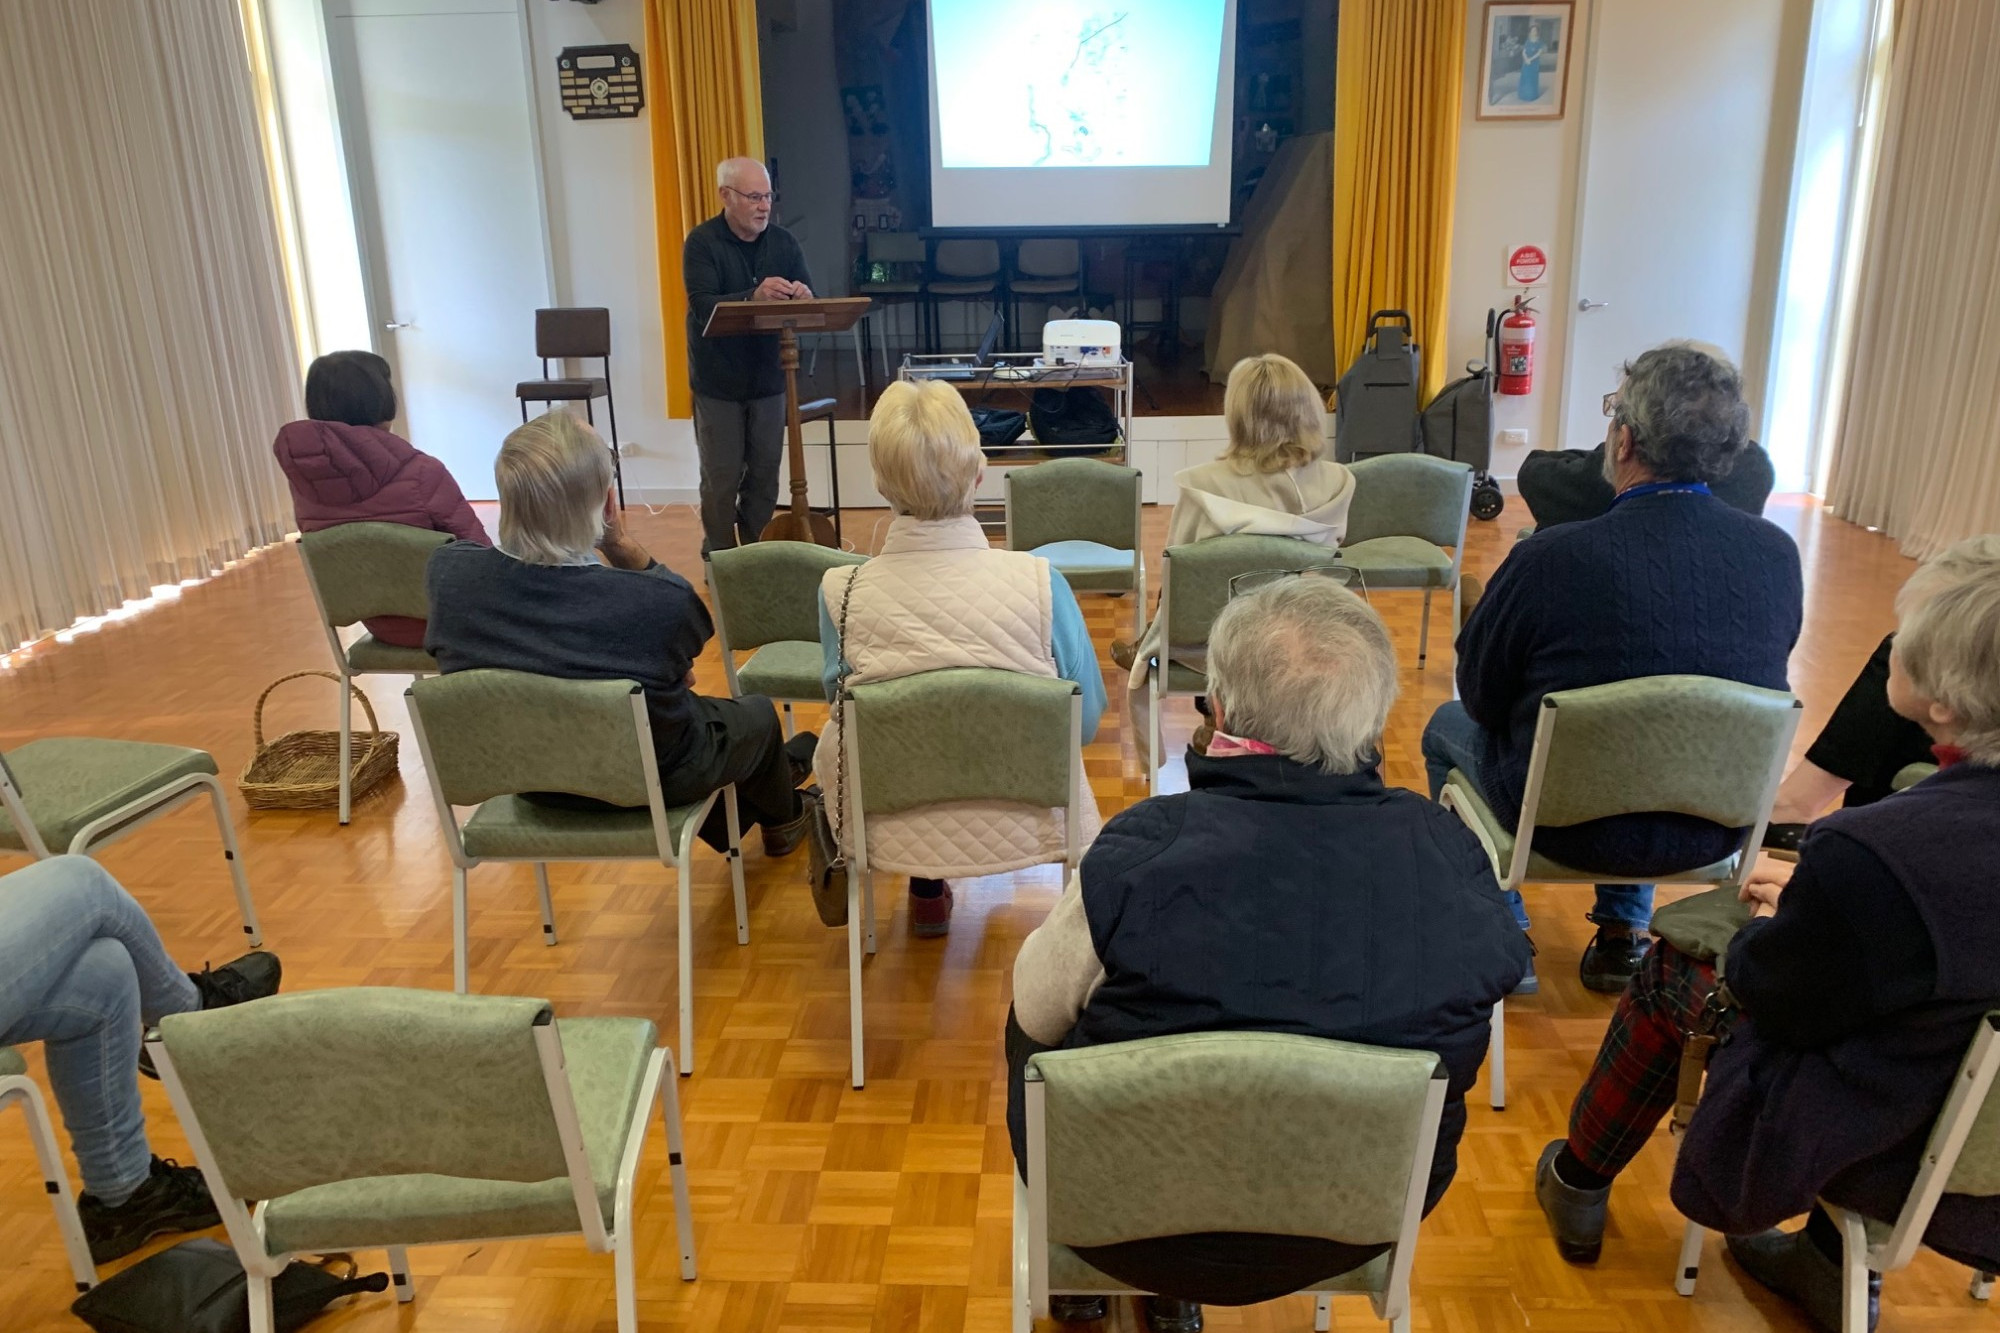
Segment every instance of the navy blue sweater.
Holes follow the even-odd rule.
[[[1774,525],[1701,492],[1669,491],[1630,496],[1596,518],[1540,532],[1517,545],[1498,569],[1458,640],[1458,683],[1464,707],[1486,732],[1479,784],[1496,814],[1510,825],[1518,819],[1541,699],[1551,692],[1662,674],[1699,674],[1771,689],[1787,689],[1787,660],[1801,627],[1802,583],[1799,556],[1792,539]],[[1536,848],[1565,864],[1600,873],[1639,876],[1677,872],[1727,856],[1736,841],[1731,832],[1687,815],[1633,815],[1537,832]]]

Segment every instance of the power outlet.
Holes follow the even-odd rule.
[[[1498,443],[1501,448],[1514,449],[1526,449],[1530,442],[1529,430],[1523,428],[1502,429],[1498,434]]]

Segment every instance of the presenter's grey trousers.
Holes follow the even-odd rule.
[[[694,396],[694,422],[700,469],[701,512],[704,534],[702,553],[756,542],[776,509],[780,460],[784,448],[786,419],[784,394],[741,402]]]

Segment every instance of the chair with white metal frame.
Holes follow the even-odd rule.
[[[20,851],[39,861],[56,854],[86,855],[206,794],[210,801],[238,905],[244,932],[253,948],[263,941],[215,759],[203,750],[163,744],[80,737],[41,738],[0,754],[0,850]]]
[[[824,703],[823,652],[819,636],[819,599],[822,577],[829,568],[866,562],[866,556],[801,542],[765,541],[709,553],[703,558],[711,611],[731,698],[758,694],[779,704],[786,736],[794,734],[793,703]],[[736,658],[741,651],[751,655],[739,664]]]
[[[534,864],[547,946],[558,943],[546,864],[553,862],[656,861],[674,870],[677,913],[679,1036],[683,1075],[693,1072],[694,1058],[691,850],[698,832],[718,797],[725,805],[738,944],[748,944],[749,932],[736,789],[728,784],[695,803],[671,808],[665,806],[643,688],[631,680],[575,681],[495,669],[477,669],[418,680],[405,692],[453,867],[454,991],[468,991],[468,878],[470,870],[486,862]],[[523,793],[561,793],[603,802],[604,809],[561,806],[525,799]],[[477,807],[462,823],[453,807]]]
[[[1143,478],[1140,470],[1096,459],[1070,458],[1005,470],[1004,493],[1007,550],[1026,551],[1048,560],[1076,592],[1134,593],[1134,637],[1143,634],[1146,596],[1145,569],[1142,545]]]
[[[1309,1289],[1317,1295],[1315,1329],[1329,1330],[1333,1294],[1365,1294],[1394,1333],[1409,1333],[1411,1271],[1447,1086],[1443,1063],[1431,1052],[1387,1049],[1292,1034],[1206,1031],[1037,1054],[1028,1061],[1025,1077],[1027,1179],[1015,1173],[1013,1327],[1020,1333],[1048,1314],[1050,1295],[1130,1295],[1133,1289],[1089,1264],[1075,1250],[1155,1237],[1232,1231],[1315,1237],[1358,1245],[1386,1244],[1387,1252]]]
[[[1417,666],[1426,666],[1432,593],[1448,589],[1452,598],[1451,635],[1455,638],[1461,618],[1461,571],[1474,475],[1469,465],[1421,454],[1397,454],[1373,457],[1350,465],[1355,488],[1341,545],[1342,559],[1357,570],[1369,589],[1422,589],[1423,603]]]
[[[694,1241],[673,1060],[651,1021],[627,1018],[554,1019],[548,1002],[533,998],[464,996],[415,989],[351,988],[285,995],[226,1009],[169,1016],[145,1040],[247,1277],[250,1333],[274,1333],[272,1282],[299,1253],[385,1248],[398,1302],[414,1300],[406,1250],[415,1245],[581,1234],[591,1251],[613,1253],[618,1330],[639,1333],[633,1206],[646,1130],[661,1099],[683,1280],[696,1278]]]
[[[25,1116],[46,1192],[50,1196],[77,1291],[89,1291],[97,1282],[96,1268],[79,1218],[76,1200],[59,1152],[53,1126],[41,1089],[28,1074],[25,1060],[13,1046],[0,1046],[0,1111],[19,1103]]]
[[[1471,777],[1454,768],[1439,801],[1461,817],[1488,853],[1503,891],[1516,891],[1525,883],[1664,883],[1738,887],[1752,870],[1803,706],[1795,695],[1694,675],[1662,675],[1550,693],[1542,699],[1518,821],[1512,829],[1502,824]],[[1537,828],[1564,827],[1615,816],[1664,812],[1687,815],[1743,831],[1735,851],[1721,861],[1680,872],[1641,877],[1610,875],[1562,865],[1532,849]],[[1505,1108],[1505,1001],[1494,1004],[1488,1073],[1490,1105]]]
[[[841,831],[849,850],[848,905],[851,1078],[855,1089],[864,1085],[862,957],[876,953],[873,880],[867,838],[867,819],[949,802],[998,801],[1065,812],[1064,881],[1079,862],[1082,812],[1081,692],[1073,682],[995,669],[966,667],[937,670],[847,688],[840,698],[847,763],[844,795],[828,794],[829,812],[852,823]]]
[[[425,576],[430,555],[452,540],[451,534],[394,523],[358,522],[302,534],[298,548],[340,678],[338,771],[339,775],[338,822],[350,823],[352,799],[352,690],[355,677],[374,674],[421,676],[437,674],[437,662],[422,649],[385,643],[365,631],[350,645],[342,645],[339,630],[368,619],[393,615],[427,621],[429,613]]]
[[[1906,1267],[1914,1258],[1938,1204],[1945,1194],[2000,1195],[2000,1105],[1991,1094],[1996,1072],[2000,1070],[2000,1010],[1982,1019],[1922,1153],[1920,1169],[1900,1212],[1893,1221],[1878,1220],[1821,1200],[1843,1236],[1842,1333],[1868,1333],[1869,1273],[1885,1274]],[[1694,1295],[1705,1229],[1691,1221],[1686,1224],[1674,1285],[1680,1296]],[[1981,1302],[1990,1299],[1992,1274],[1976,1271],[1968,1295]]]

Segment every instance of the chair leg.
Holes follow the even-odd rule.
[[[1984,1302],[1991,1299],[1995,1274],[1985,1270],[1976,1270],[1968,1291],[1971,1299]]]
[[[202,779],[201,785],[207,788],[216,820],[225,860],[230,872],[233,890],[238,902],[243,931],[252,947],[262,947],[261,926],[257,917],[236,839],[225,793],[218,779],[210,776]]]
[[[640,1333],[636,1299],[636,1261],[633,1238],[629,1227],[619,1231],[613,1240],[616,1325],[619,1333]]]
[[[75,1198],[60,1155],[46,1104],[38,1085],[24,1076],[0,1080],[0,1109],[15,1100],[20,1100],[46,1191],[51,1199],[58,1227],[78,1292],[89,1291],[97,1283],[97,1274],[79,1218]]]
[[[542,915],[542,928],[546,947],[554,947],[558,942],[551,892],[546,863],[535,863],[535,871]]]
[[[338,754],[338,823],[344,827],[350,823],[352,798],[351,781],[352,747],[352,697],[349,678],[343,675],[340,685]]]
[[[784,735],[787,740],[792,739],[795,734],[795,722],[792,704],[788,701],[781,704],[781,717]]]
[[[875,893],[874,872],[872,867],[862,873],[863,905],[863,913],[862,917],[866,952],[871,956],[877,953],[875,911]]]
[[[859,1089],[864,1085],[863,1042],[863,1017],[861,984],[862,962],[861,897],[860,874],[850,866],[848,878],[848,928],[851,1072],[852,1087]]]
[[[1148,669],[1148,729],[1141,748],[1146,766],[1147,791],[1149,795],[1160,795],[1159,782],[1164,746],[1161,735],[1161,712],[1160,677],[1168,669],[1164,653],[1157,667]]]
[[[1694,1295],[1699,1272],[1701,1255],[1705,1239],[1705,1229],[1690,1220],[1685,1226],[1674,1281],[1674,1287],[1679,1296],[1690,1297]]]
[[[247,1297],[250,1333],[275,1333],[276,1325],[272,1294],[271,1279],[252,1273],[246,1273]]]
[[[1410,1333],[1411,1317],[1410,1310],[1406,1307],[1403,1313],[1392,1319],[1389,1323],[1391,1333]]]
[[[681,1116],[673,1054],[670,1050],[662,1092],[662,1117],[668,1144],[670,1176],[675,1206],[677,1234],[681,1255],[680,1270],[683,1280],[692,1282],[697,1278],[694,1225],[692,1217],[688,1178],[685,1165]]]
[[[1012,1333],[1032,1333],[1033,1303],[1031,1284],[1030,1250],[1031,1236],[1027,1218],[1028,1202],[1025,1187],[1017,1171],[1013,1177],[1014,1195],[1012,1217],[1013,1267],[1011,1292],[1013,1316]]]
[[[1832,1209],[1833,1215],[1840,1227],[1843,1239],[1842,1280],[1842,1333],[1870,1333],[1867,1317],[1869,1278],[1867,1263],[1868,1242],[1863,1222],[1859,1216],[1845,1209]]]
[[[453,872],[452,904],[453,908],[454,988],[455,993],[464,994],[468,992],[467,872],[464,868],[455,866]]]
[[[414,1300],[414,1290],[410,1275],[406,1249],[402,1247],[389,1247],[387,1252],[392,1288],[399,1304],[408,1304]]]
[[[1420,625],[1420,636],[1418,664],[1420,670],[1425,669],[1427,656],[1429,621],[1432,597],[1432,589],[1424,589],[1422,615]]]
[[[737,790],[732,784],[724,788],[723,797],[729,843],[727,855],[729,861],[738,939],[739,945],[747,945],[749,941],[749,925],[741,843],[741,833]]]
[[[1316,1333],[1328,1333],[1332,1326],[1332,1307],[1330,1294],[1320,1293],[1315,1298],[1314,1329]]]
[[[677,955],[679,1022],[677,1046],[682,1062],[681,1073],[691,1075],[695,1063],[693,1014],[691,876],[688,860],[691,856],[691,845],[684,845],[685,851],[675,857],[675,885],[677,904]]]
[[[622,456],[618,446],[615,410],[615,401],[611,388],[611,371],[608,355],[605,359],[605,371],[607,410],[610,431],[615,483],[621,510],[627,506],[622,476]]]
[[[1506,1087],[1505,1072],[1505,1037],[1504,1014],[1505,1003],[1503,999],[1495,1002],[1492,1011],[1488,1066],[1490,1107],[1495,1110],[1503,1110],[1505,1106]]]

